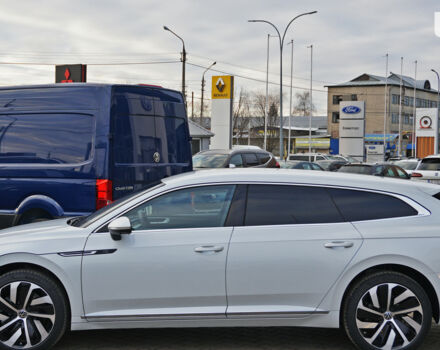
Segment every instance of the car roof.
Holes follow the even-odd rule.
[[[214,154],[225,154],[244,153],[263,153],[268,154],[270,153],[266,151],[261,149],[244,149],[238,148],[240,149],[212,149],[199,152],[198,154],[203,154],[207,155]]]
[[[320,185],[348,187],[384,191],[405,194],[424,192],[433,195],[440,192],[440,187],[437,185],[403,179],[371,176],[337,172],[313,172],[306,170],[300,170],[293,172],[289,169],[259,168],[236,168],[234,169],[216,169],[186,173],[163,179],[164,183],[172,187],[177,187],[191,185],[221,183],[229,182],[236,183],[249,183],[253,182],[274,183],[290,183]]]

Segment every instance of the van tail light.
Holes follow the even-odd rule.
[[[111,180],[103,179],[97,179],[96,182],[96,210],[100,209],[111,203],[113,201],[112,196],[112,182]]]
[[[411,174],[411,177],[422,177],[424,176],[420,173],[414,172]]]

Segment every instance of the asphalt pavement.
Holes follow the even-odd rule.
[[[354,350],[355,348],[349,341],[341,330],[331,329],[277,327],[275,328],[207,328],[185,329],[153,329],[89,331],[73,332],[68,333],[54,349],[59,350],[80,350],[84,349],[103,350],[175,350],[230,350],[234,349],[245,350],[263,349],[268,350],[310,350],[314,349],[333,350]],[[434,325],[424,344],[419,350],[438,350],[440,346],[440,327]]]

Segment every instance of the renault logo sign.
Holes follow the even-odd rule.
[[[212,90],[211,88],[212,94],[212,99],[230,99],[232,98],[233,88],[233,77],[231,76],[213,76],[212,79]]]

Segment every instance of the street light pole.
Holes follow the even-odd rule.
[[[256,23],[257,22],[266,23],[272,26],[276,31],[279,39],[280,51],[280,151],[279,149],[280,155],[281,160],[284,154],[283,139],[283,100],[282,96],[283,90],[283,84],[282,79],[283,81],[282,70],[282,59],[284,39],[288,29],[292,23],[294,21],[301,16],[310,15],[318,12],[316,11],[311,12],[303,13],[295,17],[289,22],[284,31],[284,32],[282,37],[277,27],[272,23],[266,20],[248,20],[248,22]]]
[[[291,128],[292,108],[292,103],[293,95],[292,97],[293,79],[293,47],[294,47],[293,43],[293,39],[287,44],[289,45],[290,43],[291,47],[291,64],[290,71],[291,69],[290,86],[290,97],[289,116],[289,121],[288,140],[288,145],[287,158],[288,158],[291,152]]]
[[[310,66],[310,105],[309,124],[309,162],[311,162],[311,138],[312,118],[313,107],[312,96],[312,83],[313,63],[313,45],[309,45],[311,46],[307,46],[311,49]]]
[[[388,53],[385,55],[386,59],[385,82],[385,86],[384,107],[384,119],[383,140],[383,151],[384,161],[386,161],[386,154],[387,144],[386,139],[387,119],[387,105],[388,85],[388,63],[389,55]]]
[[[200,125],[203,126],[203,118],[204,100],[204,95],[205,79],[204,77],[206,72],[216,64],[216,61],[206,68],[202,75],[201,94],[201,102],[200,121]]]
[[[432,69],[430,70],[435,73],[437,76],[438,85],[437,88],[437,96],[438,94],[437,103],[437,112],[438,112],[439,112],[440,104],[440,78],[439,74],[436,70]],[[437,127],[436,138],[438,138],[439,132],[438,114],[438,113],[437,114]],[[438,146],[437,144],[437,148],[435,151],[436,155],[438,152]]]
[[[181,62],[182,60],[182,94],[184,99],[185,105],[186,107],[186,93],[185,74],[186,54],[185,45],[184,40],[178,35],[166,26],[163,26],[163,29],[170,32],[176,36],[177,38],[181,40],[183,46],[182,51]]]

